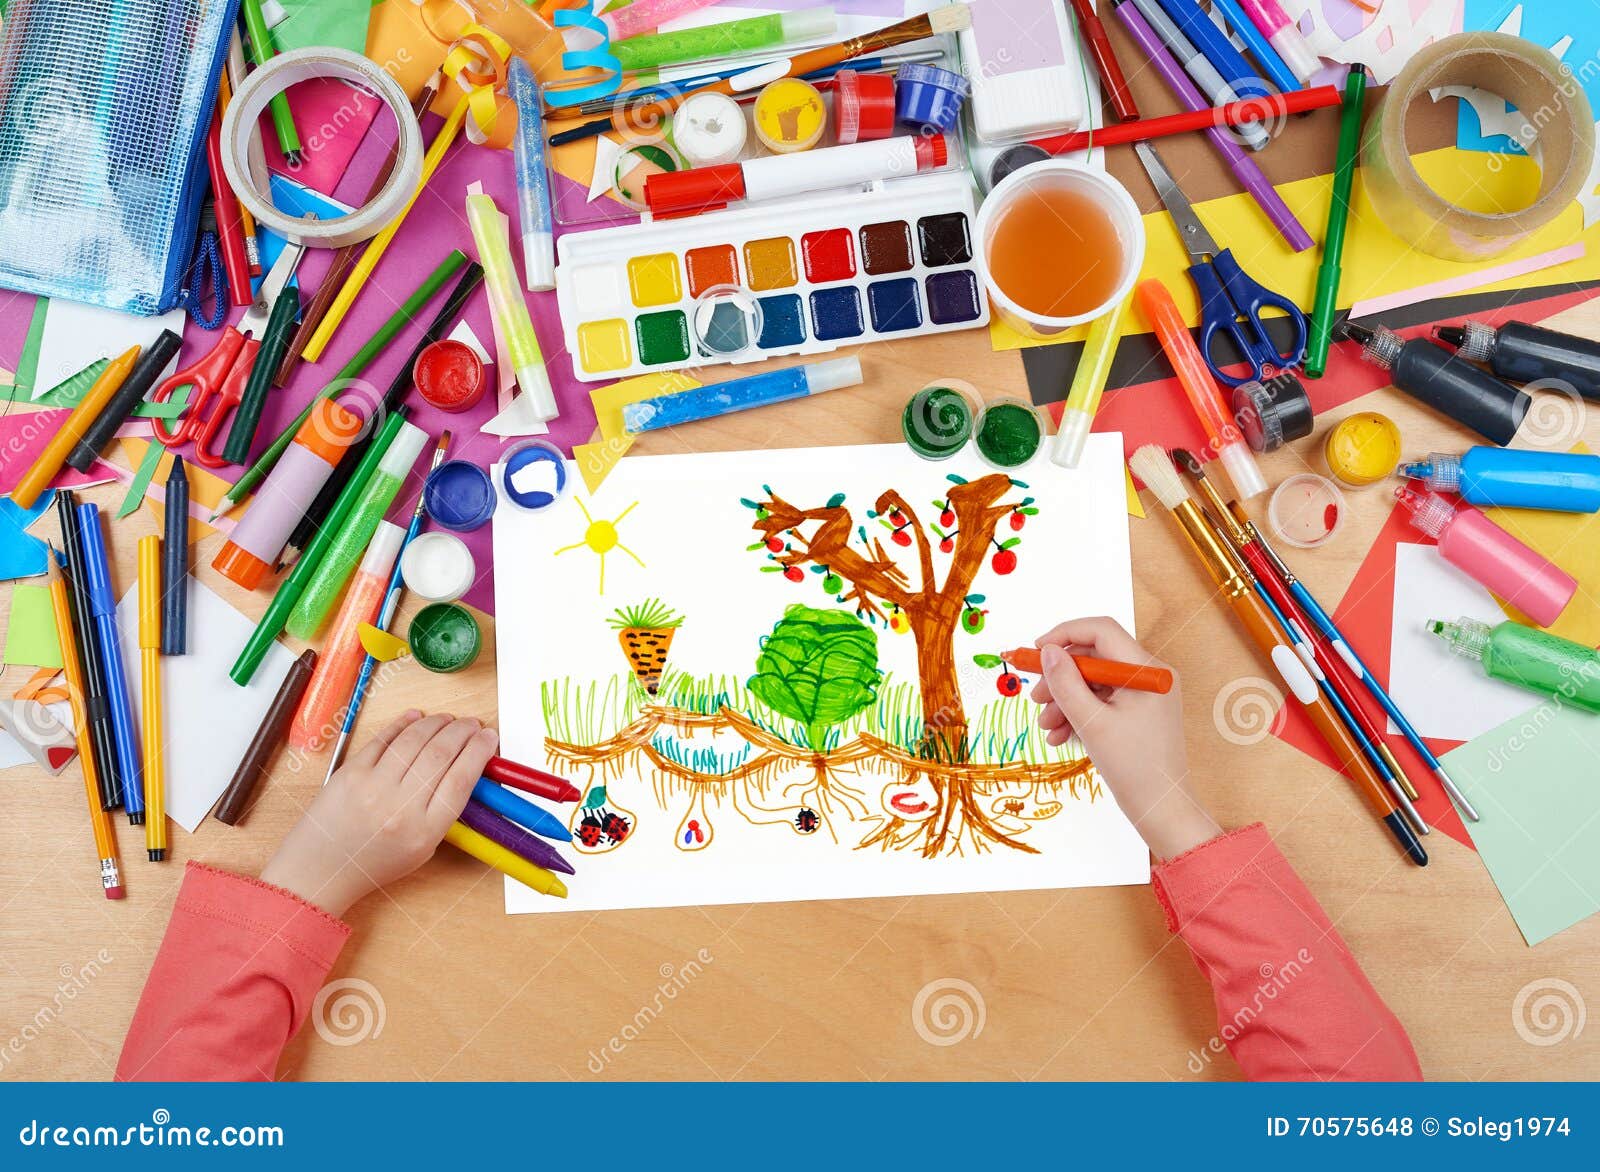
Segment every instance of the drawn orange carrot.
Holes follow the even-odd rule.
[[[642,603],[618,608],[608,623],[618,634],[619,644],[634,676],[650,696],[657,694],[675,633],[684,621],[683,616],[673,611],[658,599],[649,599]]]

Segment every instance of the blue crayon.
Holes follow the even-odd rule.
[[[788,368],[660,396],[623,406],[624,430],[634,433],[660,429],[860,384],[863,380],[859,359],[848,357]]]
[[[563,823],[554,815],[486,778],[482,778],[475,785],[471,798],[502,816],[545,838],[561,841],[571,841],[571,834]]]
[[[135,723],[117,626],[116,607],[109,570],[109,563],[98,506],[90,502],[78,505],[79,530],[84,563],[84,575],[104,675],[115,753],[123,785],[123,797],[130,824],[143,825],[145,807],[139,746],[139,731]]]

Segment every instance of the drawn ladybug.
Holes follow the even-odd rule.
[[[816,812],[809,808],[802,807],[798,812],[795,819],[795,825],[798,831],[804,834],[814,833],[820,827],[820,817]]]
[[[608,841],[614,844],[621,843],[630,832],[631,828],[626,820],[620,814],[601,810],[602,817],[601,828]]]
[[[578,828],[578,840],[583,847],[593,849],[599,845],[603,832],[603,824],[594,812],[585,815]]]

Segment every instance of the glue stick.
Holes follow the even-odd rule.
[[[287,742],[297,748],[317,753],[336,736],[366,653],[359,638],[359,625],[376,621],[394,564],[404,540],[404,529],[387,521],[380,521],[340,606],[313,675],[291,725]]]

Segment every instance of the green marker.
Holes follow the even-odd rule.
[[[1333,187],[1312,313],[1309,325],[1309,338],[1304,370],[1309,377],[1320,378],[1326,367],[1341,276],[1342,257],[1360,135],[1366,80],[1365,66],[1357,64],[1350,68],[1345,85]]]
[[[1600,654],[1585,645],[1508,620],[1493,626],[1465,617],[1451,623],[1432,619],[1427,630],[1445,640],[1456,654],[1480,663],[1486,675],[1536,693],[1555,698],[1589,712],[1600,712]]]
[[[241,14],[250,46],[250,54],[257,68],[265,65],[274,54],[273,45],[260,0],[241,0]],[[282,154],[290,167],[297,167],[301,160],[301,145],[286,93],[281,92],[270,100],[270,112]]]
[[[346,520],[404,422],[408,410],[401,405],[392,411],[332,507],[327,518],[279,587],[265,613],[230,671],[230,677],[240,686],[247,686],[267,651],[284,628],[287,620],[327,550],[344,526]]]

